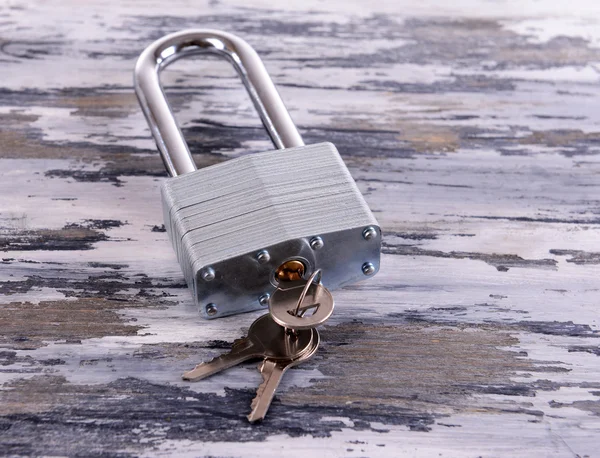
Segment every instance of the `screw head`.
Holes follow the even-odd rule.
[[[370,240],[376,237],[377,236],[377,232],[375,228],[371,226],[368,226],[363,230],[362,235],[365,240]]]
[[[269,292],[264,294],[259,297],[259,301],[260,305],[265,306],[267,306],[269,302],[270,296]]]
[[[213,268],[211,267],[207,267],[201,270],[201,277],[204,281],[209,282],[215,279],[215,272]]]
[[[324,242],[322,238],[317,236],[311,238],[310,242],[309,242],[312,249],[314,250],[318,250],[320,249],[324,246]]]
[[[260,264],[264,264],[270,261],[270,255],[268,251],[266,250],[260,250],[256,255],[256,259]]]
[[[218,310],[216,304],[212,303],[210,303],[206,305],[205,310],[208,316],[213,316],[217,314]]]
[[[362,271],[365,276],[370,276],[374,274],[376,270],[374,265],[373,264],[369,262],[365,262],[362,266]]]

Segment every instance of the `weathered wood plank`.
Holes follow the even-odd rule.
[[[594,2],[535,2],[370,4],[339,2],[208,2],[193,6],[184,1],[131,3],[57,1],[52,4],[16,1],[0,6],[0,251],[0,455],[175,456],[298,456],[331,454],[337,456],[594,456],[600,444],[600,329],[598,306],[600,263],[600,199],[597,194],[600,167],[599,10]],[[371,280],[336,292],[338,308],[323,330],[323,347],[312,361],[287,373],[266,421],[251,427],[244,418],[261,376],[251,363],[193,385],[180,381],[180,374],[200,360],[219,354],[241,335],[258,313],[204,322],[193,305],[163,227],[158,187],[166,175],[131,88],[133,63],[146,44],[166,33],[189,27],[221,28],[243,35],[261,54],[307,143],[332,140],[338,147],[385,231],[381,273]],[[164,74],[167,91],[200,166],[272,148],[233,70],[221,61],[180,62]]]

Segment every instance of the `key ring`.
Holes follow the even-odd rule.
[[[304,310],[300,316],[298,313],[300,309],[302,302],[303,302],[310,287],[316,279],[316,283],[317,285],[321,283],[322,272],[319,268],[310,276],[305,286],[302,291],[297,304],[294,314],[294,316],[298,317],[302,317],[305,311]]]
[[[329,290],[320,283],[322,270],[318,269],[309,277],[308,281],[302,280],[287,282],[280,282],[277,288],[269,300],[269,310],[274,321],[280,325],[292,331],[313,328],[325,322],[332,314],[334,307],[334,299]],[[306,299],[310,298],[309,304],[302,306]],[[312,311],[311,315],[306,313]]]

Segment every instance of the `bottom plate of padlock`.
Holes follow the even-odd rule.
[[[210,275],[205,275],[206,270],[199,270],[192,285],[201,313],[207,318],[211,318],[264,308],[268,305],[268,299],[279,283],[278,276],[286,276],[285,266],[289,265],[293,273],[296,266],[300,265],[300,278],[307,279],[317,269],[321,270],[323,285],[332,290],[361,280],[373,275],[378,271],[380,262],[380,242],[379,229],[375,227],[361,227],[343,231],[319,235],[319,244],[311,243],[314,237],[309,237],[288,241],[240,256],[228,259],[210,266]],[[364,236],[374,231],[376,236]],[[260,262],[259,257],[268,253]]]

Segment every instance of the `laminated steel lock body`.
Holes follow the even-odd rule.
[[[379,269],[381,241],[380,228],[335,147],[329,143],[305,145],[258,55],[245,41],[234,35],[214,30],[187,30],[162,37],[144,50],[137,61],[134,74],[135,91],[170,177],[161,187],[165,225],[188,285],[204,317],[211,318],[264,308],[288,265],[303,266],[296,274],[306,278],[319,268],[322,272],[323,285],[331,289],[374,275]],[[232,63],[242,80],[277,150],[244,156],[198,170],[160,84],[160,71],[179,58],[202,53],[213,53],[224,57]]]

